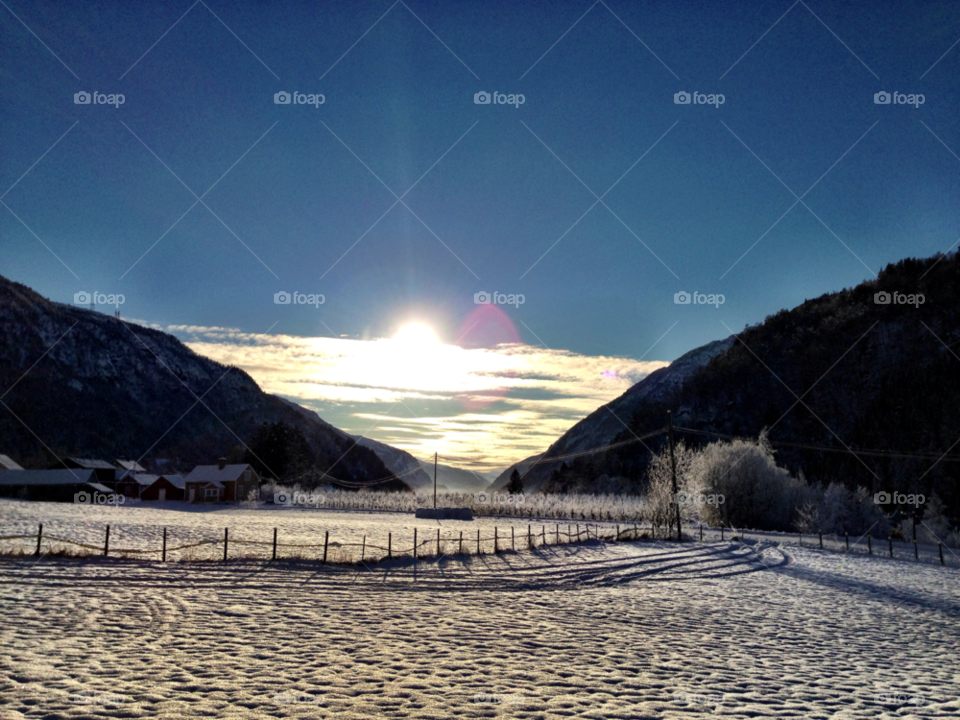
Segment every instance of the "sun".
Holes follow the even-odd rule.
[[[413,323],[402,326],[394,337],[395,340],[406,344],[416,345],[433,344],[439,344],[439,340],[432,328],[422,323]]]

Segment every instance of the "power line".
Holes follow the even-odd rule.
[[[953,462],[960,461],[960,457],[950,457],[936,453],[910,453],[898,451],[888,451],[868,449],[857,449],[849,450],[842,448],[830,447],[776,440],[768,438],[769,443],[774,445],[819,451],[897,459],[940,460],[946,462]],[[735,436],[713,432],[680,427],[675,427],[674,430],[700,435],[715,437],[732,440],[739,439]]]

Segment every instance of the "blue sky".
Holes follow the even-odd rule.
[[[430,324],[442,341],[471,344],[464,327],[478,291],[524,294],[523,306],[504,308],[523,343],[582,355],[665,361],[811,297],[860,283],[889,262],[948,249],[960,238],[960,130],[959,126],[960,5],[944,2],[846,4],[837,2],[693,3],[559,2],[539,5],[498,2],[222,3],[12,3],[0,11],[2,42],[0,166],[0,210],[0,273],[66,303],[80,290],[125,294],[124,315],[160,325],[230,328],[238,333],[389,338],[411,320]],[[325,95],[320,107],[274,104],[274,93],[295,91]],[[274,304],[280,290],[324,294],[322,307]],[[74,104],[74,92],[123,93],[121,107]],[[723,293],[721,307],[674,304],[675,292]],[[525,97],[520,107],[474,104],[474,93],[496,91]],[[923,93],[922,106],[874,104],[875,92]],[[679,91],[724,94],[721,106],[674,104]]]

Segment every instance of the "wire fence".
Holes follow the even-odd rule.
[[[297,559],[336,564],[372,563],[404,559],[422,560],[456,556],[500,554],[553,546],[592,542],[615,543],[655,539],[659,531],[639,523],[628,525],[605,525],[586,523],[527,524],[525,532],[514,525],[504,529],[495,526],[491,535],[488,530],[443,532],[442,528],[424,531],[413,529],[412,536],[388,533],[386,546],[369,541],[365,534],[360,542],[331,541],[329,531],[324,532],[323,543],[281,542],[279,528],[273,528],[272,538],[268,540],[231,538],[229,528],[224,528],[223,536],[174,545],[166,527],[161,529],[159,546],[150,549],[110,546],[110,525],[105,526],[103,544],[96,545],[45,533],[41,522],[35,534],[0,535],[0,555],[67,556],[101,556],[129,557],[166,562]],[[698,525],[685,528],[682,543],[754,542],[769,541],[786,546],[905,559],[934,564],[960,566],[960,558],[951,549],[904,539],[875,538],[868,534],[858,537],[817,534],[791,534]]]

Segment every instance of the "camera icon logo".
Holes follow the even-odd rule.
[[[675,304],[691,304],[691,296],[688,292],[684,291],[679,292],[674,294],[674,300]]]
[[[892,500],[891,494],[882,490],[874,495],[874,503],[882,505],[889,504]]]
[[[291,304],[291,294],[285,291],[281,291],[274,294],[274,303],[279,305],[280,304]]]
[[[85,91],[81,91],[74,94],[74,104],[91,104],[91,94]]]
[[[490,504],[490,495],[485,490],[475,494],[475,499],[477,503],[482,505],[486,505]]]
[[[491,96],[488,92],[484,91],[479,92],[474,94],[474,104],[491,104]]]
[[[885,91],[881,91],[874,94],[874,104],[891,104],[891,94]]]
[[[675,503],[679,505],[683,505],[687,504],[690,500],[690,495],[686,492],[681,491],[676,494],[675,499]]]
[[[274,494],[274,505],[291,505],[293,501],[293,497],[291,493],[287,491],[276,491]]]
[[[674,94],[674,104],[691,104],[691,96],[688,92],[684,91],[679,92]]]
[[[874,298],[874,303],[878,305],[889,305],[891,302],[891,293],[884,291],[879,292],[875,293]]]
[[[274,104],[291,104],[291,95],[285,91],[281,91],[274,94]]]
[[[474,298],[475,304],[490,304],[491,300],[491,296],[488,292],[484,291],[479,292],[474,294]]]
[[[77,504],[92,504],[92,498],[91,494],[85,491],[82,491],[74,494],[74,502]]]
[[[81,291],[74,294],[74,303],[84,305],[91,303],[91,295],[85,291]]]

